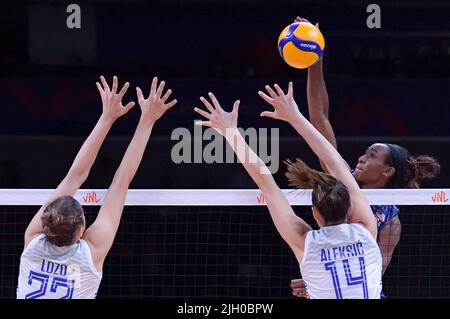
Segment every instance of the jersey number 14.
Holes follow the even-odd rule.
[[[368,300],[368,292],[367,281],[364,257],[359,257],[360,275],[358,276],[353,276],[351,270],[350,265],[348,259],[342,260],[342,263],[345,275],[345,279],[348,286],[362,285],[363,294],[363,298]],[[324,264],[325,269],[331,273],[333,283],[337,299],[343,299],[342,291],[337,269],[336,265],[336,261],[332,261]]]

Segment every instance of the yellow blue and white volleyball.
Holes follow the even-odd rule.
[[[323,35],[317,27],[307,22],[295,22],[285,28],[281,33],[278,40],[278,47],[280,55],[287,64],[295,68],[304,69],[310,66],[323,56],[325,45],[325,41]]]

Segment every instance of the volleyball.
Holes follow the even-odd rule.
[[[280,55],[287,64],[295,68],[304,69],[310,66],[323,56],[325,45],[325,41],[323,35],[317,27],[307,22],[295,22],[285,28],[281,33],[278,39],[278,47]]]

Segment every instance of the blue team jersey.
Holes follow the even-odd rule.
[[[393,218],[398,215],[399,211],[398,207],[394,205],[370,205],[371,208],[376,220],[378,231],[380,231],[384,226],[389,224],[392,219]],[[387,298],[383,291],[381,291],[380,299],[385,299]]]
[[[374,215],[376,219],[377,227],[378,231],[380,231],[384,226],[389,224],[393,218],[397,216],[398,215],[400,210],[397,206],[393,205],[372,205],[370,206]],[[382,290],[381,293],[381,299],[386,299],[386,296]],[[354,174],[354,170],[352,170],[352,175]]]
[[[393,205],[372,205],[370,206],[374,215],[375,216],[378,230],[379,231],[386,225],[390,223],[392,219],[398,215],[400,210],[397,206]],[[354,174],[354,170],[351,171],[352,175]]]
[[[389,224],[393,218],[397,216],[399,213],[399,209],[397,206],[393,205],[370,205],[371,208],[376,220],[378,231],[380,231],[384,226]]]

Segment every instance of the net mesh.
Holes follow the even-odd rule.
[[[174,298],[178,297],[215,298],[231,297],[242,298],[291,298],[290,280],[301,276],[293,254],[276,230],[265,206],[256,205],[234,206],[160,206],[134,205],[125,207],[120,227],[113,246],[105,262],[102,281],[98,295],[99,298]],[[450,219],[447,205],[400,205],[400,216],[402,227],[402,236],[383,279],[384,292],[390,298],[450,298]],[[23,233],[39,206],[3,205],[0,209],[0,297],[15,298],[20,257],[23,247]],[[314,226],[309,206],[294,206],[297,214]],[[95,218],[99,207],[85,206],[88,226]]]

